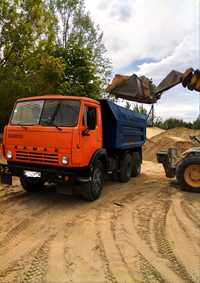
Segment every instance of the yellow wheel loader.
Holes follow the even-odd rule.
[[[200,192],[200,147],[195,147],[188,150],[183,153],[181,158],[179,160],[177,157],[177,151],[175,148],[171,148],[165,151],[161,151],[157,153],[157,162],[162,163],[167,177],[172,178],[176,177],[176,179],[180,186],[182,190],[197,192]],[[194,136],[190,138],[197,140],[197,138],[200,144],[200,140],[196,137]]]
[[[175,71],[171,71],[161,83],[157,86],[149,79],[143,76],[139,78],[135,73],[131,76],[116,75],[111,84],[108,86],[107,91],[108,92],[117,98],[123,98],[132,101],[149,104],[155,104],[161,97],[163,92],[164,92],[179,84],[186,88],[200,92],[200,70],[194,70],[191,68],[182,73]],[[177,159],[177,151],[175,148],[171,148],[166,151],[161,151],[157,153],[157,159],[159,163],[162,163],[167,177],[172,178],[176,177],[177,180],[182,190],[186,190],[196,192],[200,192],[200,147],[195,147],[184,152],[181,159]],[[200,144],[200,138],[194,136],[190,138]]]

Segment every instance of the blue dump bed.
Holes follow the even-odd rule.
[[[109,149],[127,149],[135,147],[141,146],[145,143],[146,137],[146,117],[143,115],[137,113],[115,104],[111,101],[107,100],[100,100],[102,110],[103,130],[103,138],[104,148]]]

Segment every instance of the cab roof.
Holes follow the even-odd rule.
[[[86,97],[78,96],[67,96],[55,94],[50,94],[52,95],[48,95],[38,96],[28,97],[17,99],[17,103],[19,101],[23,101],[40,100],[57,99],[62,99],[66,100],[70,99],[77,100],[82,100],[86,102],[90,102],[94,103],[99,104],[99,101],[97,100]]]

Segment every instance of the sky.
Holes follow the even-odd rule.
[[[113,75],[117,73],[129,75],[135,73],[152,78],[156,85],[172,70],[183,71],[190,67],[196,68],[200,68],[200,0],[98,0],[85,0],[86,9],[88,10],[95,24],[98,24],[104,35],[103,40],[107,50],[107,55],[111,59],[113,67]],[[165,119],[171,117],[182,118],[187,121],[195,120],[199,115],[200,93],[185,90],[182,86],[178,86],[164,94],[155,107],[156,115]]]

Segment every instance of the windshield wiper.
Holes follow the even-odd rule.
[[[61,105],[61,102],[59,102],[55,109],[55,110],[49,123],[52,124],[55,119],[56,116],[58,112]]]
[[[64,130],[60,127],[56,125],[52,125],[58,129],[58,130],[62,131]]]

